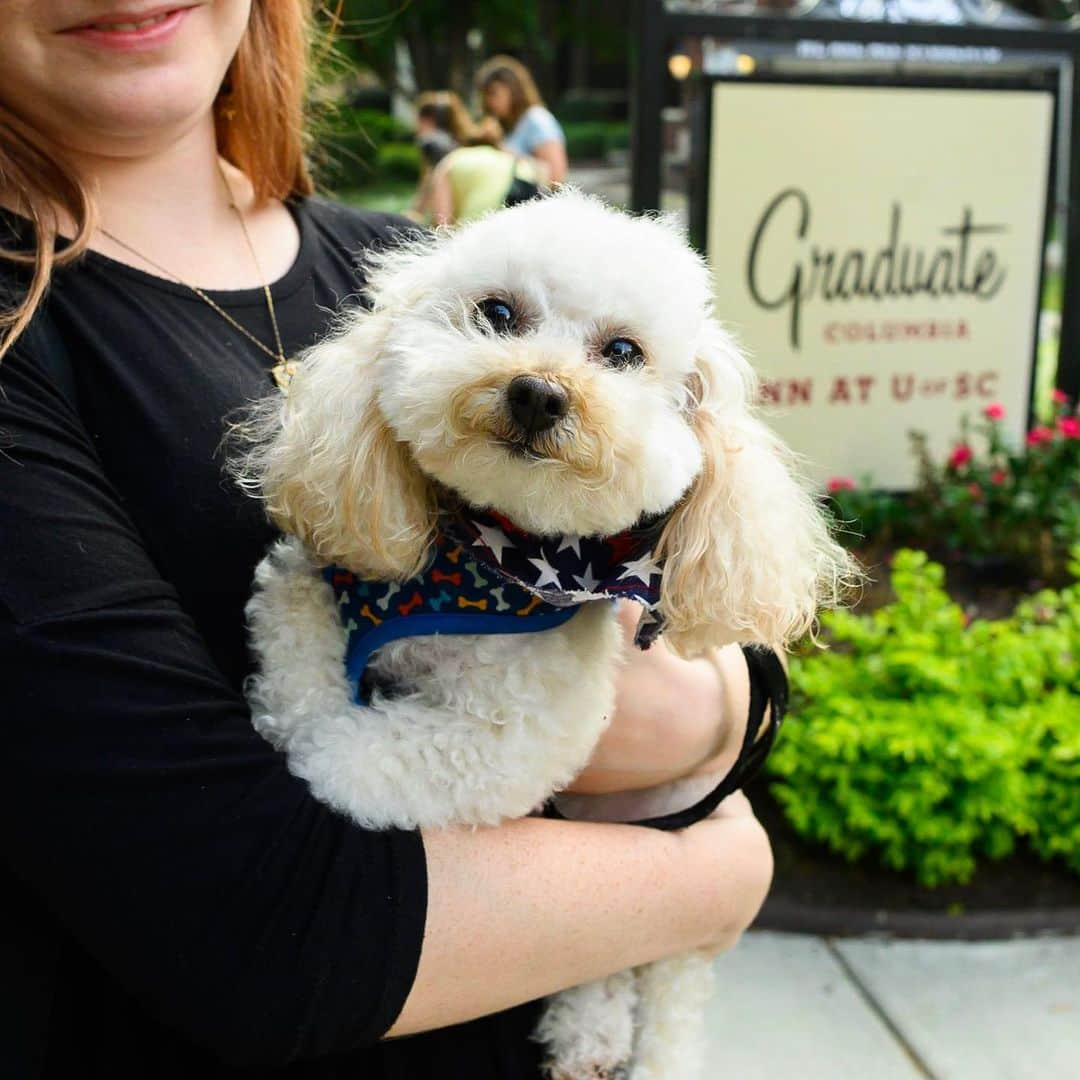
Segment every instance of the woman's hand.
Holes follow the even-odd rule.
[[[683,660],[667,648],[662,637],[648,650],[637,649],[632,643],[641,609],[637,603],[626,601],[619,604],[618,617],[624,634],[626,661],[617,678],[615,713],[586,768],[567,790],[577,795],[593,795],[655,787],[685,776],[723,773],[734,763],[742,744],[749,710],[749,676],[740,648],[735,644],[693,660]]]
[[[568,161],[565,146],[562,142],[556,139],[552,139],[533,148],[531,155],[545,166],[549,183],[556,185],[560,184],[565,180],[568,169]]]
[[[715,859],[719,850],[726,862],[719,874],[732,874],[741,884],[736,894],[717,899],[718,906],[728,903],[727,918],[719,923],[711,941],[703,947],[716,954],[732,949],[757,916],[771,886],[774,868],[772,849],[765,829],[755,817],[749,800],[741,790],[726,797],[710,817],[682,831],[682,836],[692,850],[692,858]]]

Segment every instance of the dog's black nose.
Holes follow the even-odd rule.
[[[508,386],[507,395],[512,418],[526,436],[530,437],[549,429],[568,412],[568,395],[562,387],[536,375],[522,375],[514,378]]]

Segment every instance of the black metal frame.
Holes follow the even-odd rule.
[[[1028,426],[1034,421],[1034,403],[1039,343],[1038,339],[1039,303],[1045,285],[1045,261],[1042,256],[1048,242],[1053,206],[1054,173],[1060,104],[1060,81],[1056,73],[1047,69],[1025,74],[971,78],[963,76],[920,76],[898,77],[894,74],[831,75],[819,78],[802,75],[769,74],[755,77],[723,76],[706,77],[698,80],[697,89],[702,99],[696,111],[692,133],[692,145],[696,148],[691,175],[697,197],[691,200],[690,239],[702,254],[706,254],[708,215],[708,194],[711,182],[709,145],[712,122],[713,88],[716,84],[775,84],[817,86],[854,86],[876,88],[925,90],[971,89],[1051,94],[1053,99],[1050,156],[1043,210],[1043,220],[1034,321],[1031,331],[1032,349],[1027,391],[1026,414]]]
[[[781,14],[731,15],[666,12],[660,0],[635,0],[635,54],[633,58],[633,127],[631,175],[631,206],[636,210],[659,208],[661,181],[661,107],[667,74],[666,59],[670,46],[687,38],[707,36],[735,41],[794,42],[804,40],[865,43],[882,42],[931,46],[986,47],[1045,56],[1048,67],[1065,58],[1070,62],[1072,75],[1068,139],[1064,148],[1055,142],[1055,151],[1068,154],[1063,301],[1057,385],[1074,398],[1080,395],[1080,34],[1033,21],[1029,24],[944,26],[909,23],[888,23]],[[897,85],[907,85],[901,78],[894,79]],[[1050,164],[1052,176],[1057,153]],[[800,81],[816,81],[803,76]]]

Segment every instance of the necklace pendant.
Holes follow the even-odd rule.
[[[271,374],[278,388],[283,394],[287,394],[290,381],[295,374],[297,369],[297,362],[292,360],[286,360],[282,359],[271,368]]]

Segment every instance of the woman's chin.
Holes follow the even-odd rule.
[[[184,70],[136,72],[124,79],[108,80],[117,84],[95,101],[86,98],[85,107],[76,94],[69,95],[66,119],[57,135],[59,141],[71,149],[96,156],[125,156],[153,149],[163,143],[170,143],[206,120],[215,98],[205,81]],[[99,94],[102,88],[99,79],[95,89]]]

